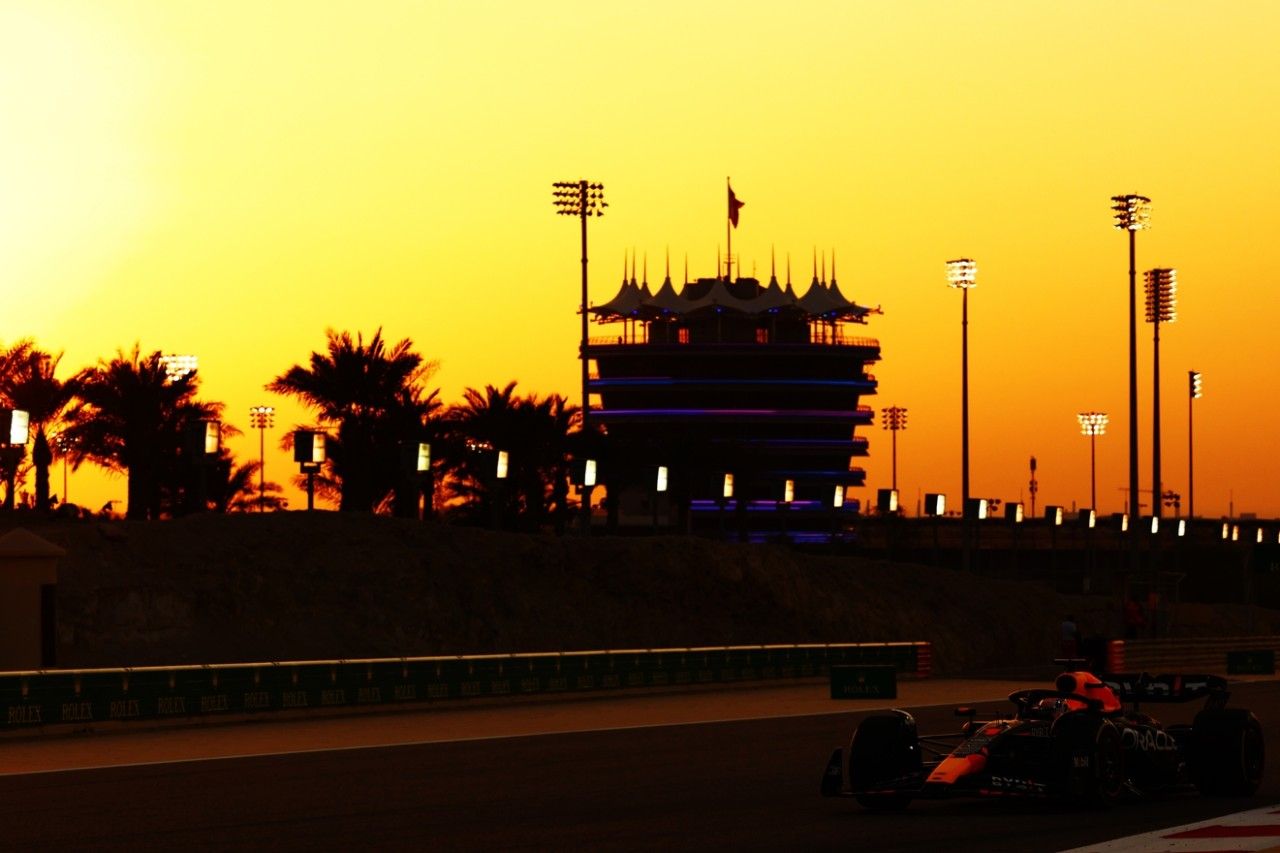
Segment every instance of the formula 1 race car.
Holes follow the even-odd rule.
[[[820,784],[822,796],[851,796],[868,809],[879,810],[902,809],[914,799],[958,796],[1005,797],[1054,797],[1085,805],[1105,805],[1121,798],[1180,789],[1221,796],[1250,796],[1258,789],[1264,770],[1264,741],[1260,723],[1249,710],[1225,707],[1229,696],[1225,679],[1211,675],[1105,674],[1100,678],[1082,670],[1059,674],[1052,689],[1022,689],[1008,696],[1014,707],[1013,716],[979,723],[973,708],[957,708],[956,714],[967,719],[955,735],[920,736],[913,716],[899,709],[866,717],[858,724],[847,751],[835,749]],[[1143,703],[1185,702],[1203,698],[1207,701],[1191,725],[1165,726],[1139,709]]]

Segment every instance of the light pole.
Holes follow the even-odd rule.
[[[1176,294],[1177,288],[1176,269],[1158,268],[1145,271],[1146,321],[1153,324],[1153,463],[1152,472],[1153,516],[1160,517],[1163,493],[1161,477],[1160,381],[1159,338],[1160,324],[1176,321]]]
[[[907,417],[908,411],[906,407],[890,406],[883,410],[883,429],[890,431],[892,439],[892,488],[896,492],[898,488],[897,477],[896,452],[896,435],[898,431],[906,430],[907,424]]]
[[[1136,311],[1136,232],[1149,227],[1150,209],[1150,198],[1135,194],[1112,196],[1112,210],[1116,221],[1115,228],[1128,231],[1129,259],[1129,499],[1132,505],[1138,502],[1139,487],[1138,466],[1138,405],[1137,374]],[[1128,506],[1129,514],[1134,516],[1137,506]],[[1133,538],[1136,550],[1137,537]]]
[[[259,512],[265,512],[265,430],[274,426],[274,410],[272,406],[250,406],[251,428],[259,429],[260,435],[259,501]]]
[[[1189,385],[1188,426],[1188,518],[1194,518],[1194,490],[1193,439],[1193,420],[1194,400],[1202,397],[1202,384],[1200,371],[1188,371]]]
[[[581,180],[570,182],[553,182],[553,196],[557,215],[578,216],[581,224],[581,333],[580,356],[581,360],[582,430],[585,441],[590,433],[590,426],[588,336],[589,323],[588,312],[588,275],[587,220],[593,214],[598,217],[603,216],[603,209],[609,205],[604,201],[603,184]],[[590,488],[584,486],[582,496],[583,534],[590,532]]]
[[[968,290],[976,286],[976,264],[972,259],[963,258],[946,262],[948,286],[962,290],[962,496],[961,500],[962,522],[963,568],[967,571],[970,567],[970,526],[968,509],[970,494],[969,459],[968,343],[968,313],[967,308]]]
[[[55,436],[54,443],[63,462],[63,475],[64,485],[61,504],[65,506],[68,501],[68,457],[70,452],[74,447],[77,442],[75,438],[64,431]]]
[[[1096,512],[1098,508],[1096,496],[1096,437],[1105,434],[1106,428],[1109,422],[1109,415],[1099,412],[1084,412],[1077,415],[1082,434],[1090,437],[1091,455],[1091,501],[1090,508]]]
[[[307,476],[307,509],[309,513],[314,510],[314,479],[326,460],[326,433],[313,430],[295,430],[293,434],[294,452],[294,460],[299,463],[300,471]]]

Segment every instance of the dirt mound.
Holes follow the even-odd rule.
[[[514,534],[356,514],[291,512],[259,515],[197,516],[159,523],[67,522],[26,525],[67,550],[58,581],[60,666],[103,666],[766,643],[932,640],[938,672],[951,673],[1046,660],[1056,653],[1058,625],[1066,612],[1074,613],[1086,634],[1116,635],[1115,603],[1109,598],[1062,596],[1041,585],[984,579],[953,571],[848,557],[814,556],[777,546],[736,545],[682,536],[563,538]],[[1221,607],[1194,614],[1189,607],[1186,632],[1215,632]]]

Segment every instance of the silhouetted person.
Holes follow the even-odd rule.
[[[1074,615],[1067,615],[1062,622],[1060,628],[1060,653],[1062,658],[1075,658],[1079,656],[1079,630]]]
[[[1123,607],[1123,619],[1126,640],[1141,637],[1146,624],[1145,616],[1142,607],[1135,597],[1130,596],[1125,599]]]

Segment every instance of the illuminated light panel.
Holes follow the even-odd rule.
[[[509,456],[508,452],[504,450],[498,450],[495,474],[497,479],[504,479],[508,477],[509,463]]]
[[[870,422],[874,415],[870,408],[861,406],[854,410],[774,409],[594,409],[593,414],[603,418],[679,418],[786,419],[825,420],[841,422],[853,421]]]
[[[837,380],[800,378],[788,379],[703,379],[699,378],[679,379],[664,377],[636,377],[632,378],[601,378],[589,380],[592,387],[616,388],[639,387],[705,386],[792,387],[806,387],[810,386],[858,389],[871,389],[877,386],[876,380]]]
[[[597,464],[595,459],[586,459],[584,466],[584,473],[583,482],[585,486],[592,486],[596,485],[597,477]]]
[[[1100,436],[1105,434],[1109,421],[1109,415],[1101,412],[1084,412],[1077,415],[1078,421],[1080,425],[1082,434],[1086,436]]]
[[[1150,210],[1151,200],[1144,196],[1136,194],[1129,194],[1111,197],[1112,209],[1116,222],[1115,227],[1119,230],[1137,231],[1148,229],[1150,225]]]
[[[668,485],[668,470],[667,466],[658,466],[657,471],[655,488],[657,492],[666,492]]]
[[[1146,302],[1146,321],[1150,323],[1170,323],[1176,321],[1177,283],[1177,274],[1175,269],[1165,268],[1150,269],[1144,273]]]
[[[969,289],[976,286],[976,262],[967,258],[946,261],[948,286],[961,289]]]

